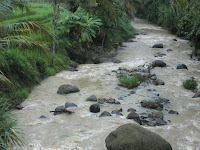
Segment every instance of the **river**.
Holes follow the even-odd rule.
[[[169,109],[178,111],[180,115],[172,115],[164,111],[164,120],[169,120],[168,125],[157,127],[144,127],[158,134],[168,141],[172,146],[174,150],[200,150],[200,98],[191,98],[195,93],[183,88],[182,82],[190,77],[195,77],[199,83],[200,79],[200,62],[190,59],[189,55],[193,49],[188,45],[188,41],[179,38],[160,27],[140,19],[135,19],[133,25],[140,34],[133,40],[137,42],[129,42],[122,44],[125,46],[119,50],[116,58],[123,62],[119,64],[110,63],[96,64],[87,64],[79,65],[78,72],[63,71],[54,76],[48,78],[42,81],[41,84],[35,87],[28,98],[21,105],[25,108],[13,112],[17,117],[19,121],[19,127],[23,130],[24,136],[24,150],[106,150],[105,143],[105,139],[110,132],[114,130],[119,126],[130,122],[134,123],[134,121],[126,119],[127,114],[127,109],[132,107],[136,109],[139,114],[148,110],[141,108],[139,102],[149,96],[147,89],[155,89],[164,97],[170,99],[170,104]],[[113,71],[121,67],[136,67],[139,65],[148,64],[157,59],[162,59],[168,66],[165,68],[156,68],[152,69],[152,73],[156,73],[157,77],[165,82],[165,86],[159,86],[149,85],[146,87],[135,89],[136,94],[129,95],[130,90],[120,87],[118,89],[118,79]],[[123,108],[123,117],[116,116],[99,118],[99,114],[93,114],[89,112],[89,108],[92,102],[86,102],[85,99],[94,93],[99,98],[116,98],[123,97],[124,101],[120,101],[122,105],[104,104],[101,108],[101,113],[105,110],[110,112],[113,110]],[[77,104],[78,108],[73,108],[74,113],[70,115],[65,114],[53,116],[50,111],[67,102],[71,102]],[[69,94],[65,96],[56,94],[58,87],[63,84],[71,84],[76,86],[80,89],[80,93]],[[176,66],[183,63],[186,64],[189,70],[177,70]],[[164,43],[164,49],[153,49],[152,46],[157,43]],[[155,58],[154,55],[159,52],[167,54],[164,58]],[[39,119],[42,115],[46,116],[46,119]],[[173,49],[173,52],[167,52],[166,49]],[[178,41],[172,41],[175,37]]]

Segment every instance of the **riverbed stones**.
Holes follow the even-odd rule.
[[[152,67],[166,67],[166,63],[161,60],[156,60],[152,62]]]
[[[92,101],[96,102],[97,101],[97,97],[94,95],[92,95],[85,100],[87,101]]]
[[[170,102],[169,101],[169,100],[165,98],[159,97],[155,97],[145,100],[141,101],[140,103],[142,107],[152,109],[162,110],[164,105]]]
[[[167,124],[167,122],[163,120],[164,117],[163,112],[159,111],[155,111],[157,112],[148,113],[144,113],[140,114],[140,118],[142,125],[153,126],[162,126]]]
[[[73,86],[68,84],[64,84],[60,86],[57,92],[59,94],[63,95],[71,93],[75,93],[81,91],[75,86]]]
[[[73,103],[67,103],[69,102],[65,103],[65,108],[72,107],[77,107],[77,105]]]
[[[101,113],[99,117],[108,117],[112,116],[109,112],[105,111]]]
[[[101,112],[100,111],[100,105],[98,104],[94,104],[90,106],[90,112],[95,113]]]
[[[107,137],[105,141],[107,149],[110,150],[151,150],[149,149],[156,150],[172,150],[172,148],[170,144],[164,139],[160,136],[142,127],[135,124],[129,123],[130,124],[126,124],[119,127],[114,131],[110,133]]]
[[[107,103],[112,104],[120,104],[120,102],[115,100],[114,98],[110,98],[108,99],[104,98],[100,98],[99,100],[98,98],[98,103],[101,104]]]
[[[179,64],[177,67],[177,69],[187,69],[188,71],[188,67],[184,64]]]
[[[133,111],[129,113],[127,117],[127,119],[132,119],[138,123],[141,124],[141,121],[139,115],[135,112]]]
[[[191,98],[196,98],[200,97],[200,92],[198,92]]]
[[[153,48],[163,48],[165,46],[161,43],[160,43],[153,45],[152,49]]]

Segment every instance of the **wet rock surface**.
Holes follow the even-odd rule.
[[[165,46],[161,43],[160,43],[153,45],[152,49],[153,48],[163,48]]]
[[[179,113],[177,111],[171,110],[170,109],[169,114],[174,114],[178,115]]]
[[[65,85],[61,85],[58,90],[57,93],[63,95],[73,93],[79,92],[80,90],[75,86],[74,86],[67,84],[63,84]]]
[[[161,60],[156,60],[152,62],[152,67],[166,67],[166,63]]]
[[[67,103],[69,102],[65,103],[65,108],[72,107],[77,107],[77,105],[73,103]]]
[[[151,150],[149,149],[158,150],[172,150],[172,148],[170,144],[164,139],[158,135],[138,125],[129,123],[130,124],[126,124],[119,127],[114,131],[110,133],[107,137],[105,141],[107,149],[110,150]]]
[[[177,67],[177,69],[187,69],[188,71],[188,67],[184,64],[179,64]]]
[[[98,104],[94,104],[90,106],[90,112],[95,113],[101,112],[100,111],[100,105]]]
[[[158,53],[153,56],[155,57],[163,57],[167,55],[163,53],[162,53]]]
[[[120,104],[120,102],[115,100],[114,98],[110,98],[108,99],[104,98],[100,98],[99,100],[98,98],[98,103],[101,104],[107,103],[112,104]]]
[[[87,101],[92,101],[96,102],[97,101],[97,97],[94,95],[92,95],[85,100]]]
[[[165,98],[159,97],[152,97],[154,98],[149,98],[151,99],[144,100],[140,102],[141,106],[146,108],[153,109],[162,110],[164,106],[164,105],[169,103],[169,100]]]
[[[138,123],[138,124],[142,124],[139,116],[136,112],[133,111],[129,113],[127,117],[127,119],[132,119]]]
[[[200,92],[198,92],[191,98],[196,98],[200,97]]]
[[[109,112],[105,111],[101,113],[99,117],[108,117],[112,116]]]

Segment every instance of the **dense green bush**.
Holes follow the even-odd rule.
[[[190,40],[195,47],[196,51],[195,50],[195,54],[197,54],[197,50],[200,49],[200,16],[200,1],[194,0],[189,0],[191,1],[185,0],[178,0],[180,1],[174,0],[164,0],[160,1],[156,0],[146,0],[138,7],[137,8],[137,16],[144,18],[160,25],[168,29],[173,33],[179,35],[177,36],[182,36]]]
[[[10,111],[8,109],[9,105],[8,100],[4,99],[5,98],[0,98],[0,148],[1,150],[5,150],[9,149],[13,146],[16,145],[22,146],[22,141],[20,137],[20,134],[19,130],[16,129],[17,122],[13,115],[11,115]]]
[[[137,87],[145,80],[141,77],[137,76],[131,76],[133,77],[128,77],[120,78],[119,81],[119,85],[125,87],[129,88],[130,89]]]
[[[191,79],[189,79],[183,82],[183,86],[185,89],[192,90],[196,89],[198,85],[197,81],[193,78]]]

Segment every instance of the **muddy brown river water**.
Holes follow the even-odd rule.
[[[139,102],[149,96],[147,89],[155,89],[164,97],[170,99],[169,109],[178,111],[180,115],[174,115],[164,112],[164,120],[169,120],[168,125],[157,127],[144,127],[158,134],[168,141],[172,146],[174,150],[200,150],[200,98],[190,98],[195,94],[187,90],[182,87],[182,82],[189,77],[195,77],[200,84],[200,62],[190,59],[189,55],[192,50],[187,41],[179,38],[165,30],[144,20],[136,19],[133,25],[140,34],[134,40],[138,42],[132,42],[124,43],[125,47],[119,50],[116,58],[123,62],[119,64],[108,63],[98,64],[83,64],[78,67],[78,72],[63,71],[54,76],[48,78],[41,82],[41,84],[35,87],[28,98],[21,104],[25,109],[13,111],[19,121],[19,127],[24,131],[24,150],[106,150],[105,143],[105,139],[110,132],[114,130],[119,126],[130,122],[134,123],[134,121],[126,119],[127,114],[127,109],[132,107],[136,109],[138,113],[145,112],[149,110],[141,108]],[[168,66],[165,68],[155,68],[150,72],[156,73],[157,77],[161,79],[165,82],[165,86],[158,86],[150,85],[136,89],[136,94],[129,95],[130,90],[124,88],[116,89],[118,86],[118,80],[115,73],[111,71],[122,67],[138,67],[136,66],[150,63],[157,59],[162,59]],[[85,99],[94,93],[99,98],[116,98],[123,97],[124,101],[120,101],[122,105],[104,104],[101,108],[101,113],[105,110],[110,112],[113,110],[123,108],[123,112],[124,117],[117,116],[98,118],[100,113],[92,114],[89,110],[90,105],[94,102],[86,102]],[[58,106],[65,104],[67,102],[71,102],[77,104],[78,108],[73,108],[74,114],[70,115],[65,114],[54,116],[49,111],[53,110]],[[69,94],[65,96],[56,94],[58,87],[63,84],[71,84],[76,86],[80,89],[80,93]],[[187,64],[189,70],[177,70],[176,66],[183,63]],[[164,49],[156,49],[150,48],[157,43],[164,43]],[[167,54],[164,58],[155,58],[154,55],[159,52]],[[46,119],[39,119],[42,115],[46,116]],[[174,50],[171,52],[166,52],[169,48]],[[178,41],[172,41],[175,37]],[[19,150],[22,148],[14,148]]]

